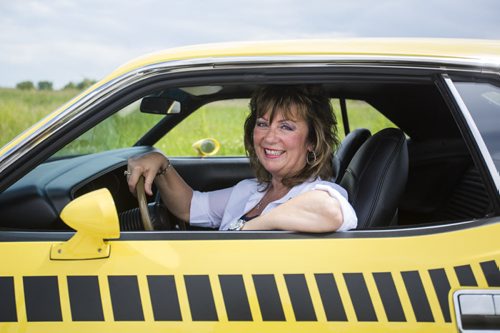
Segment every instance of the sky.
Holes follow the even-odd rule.
[[[79,82],[86,78],[96,80],[102,78],[125,62],[144,54],[178,46],[220,42],[319,38],[386,37],[415,37],[500,39],[500,0],[176,0],[0,0],[0,87],[13,87],[21,81],[51,81],[57,90],[70,82]]]

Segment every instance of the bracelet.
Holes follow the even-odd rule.
[[[157,176],[165,175],[168,170],[172,167],[172,165],[170,161],[171,160],[167,160],[167,164],[168,163],[166,167],[165,168],[161,168],[156,175]]]

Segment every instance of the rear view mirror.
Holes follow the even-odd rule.
[[[179,102],[170,98],[153,96],[147,96],[142,99],[140,107],[141,112],[145,113],[154,114],[173,114],[180,113],[181,109],[181,106]]]

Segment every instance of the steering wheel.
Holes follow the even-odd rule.
[[[186,230],[186,226],[184,222],[179,221],[179,226],[176,228],[176,223],[166,207],[162,204],[160,194],[157,193],[154,203],[148,204],[144,188],[144,178],[142,175],[138,181],[136,188],[137,197],[141,219],[145,231],[158,230],[176,230],[174,229]]]
[[[145,230],[148,231],[154,230],[153,224],[150,217],[148,205],[145,192],[144,185],[144,178],[145,177],[141,176],[138,181],[136,188],[137,197],[138,201],[141,219],[142,222]]]

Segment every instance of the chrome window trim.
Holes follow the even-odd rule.
[[[200,58],[167,61],[138,68],[125,73],[107,82],[91,91],[69,106],[55,115],[51,114],[47,116],[52,118],[21,141],[12,147],[0,156],[0,174],[22,156],[54,134],[85,115],[93,106],[104,98],[113,95],[129,85],[156,76],[174,73],[219,69],[269,68],[286,66],[291,67],[340,67],[410,69],[449,70],[482,73],[487,72],[497,74],[500,69],[500,60],[494,59],[482,59],[445,58],[418,56],[342,56],[315,55],[281,56],[243,56]]]
[[[443,78],[452,95],[457,103],[462,114],[478,146],[480,153],[483,158],[485,162],[489,172],[495,184],[498,194],[500,194],[500,175],[495,165],[490,153],[474,120],[471,114],[463,100],[460,95],[453,82],[447,75],[443,75]]]

